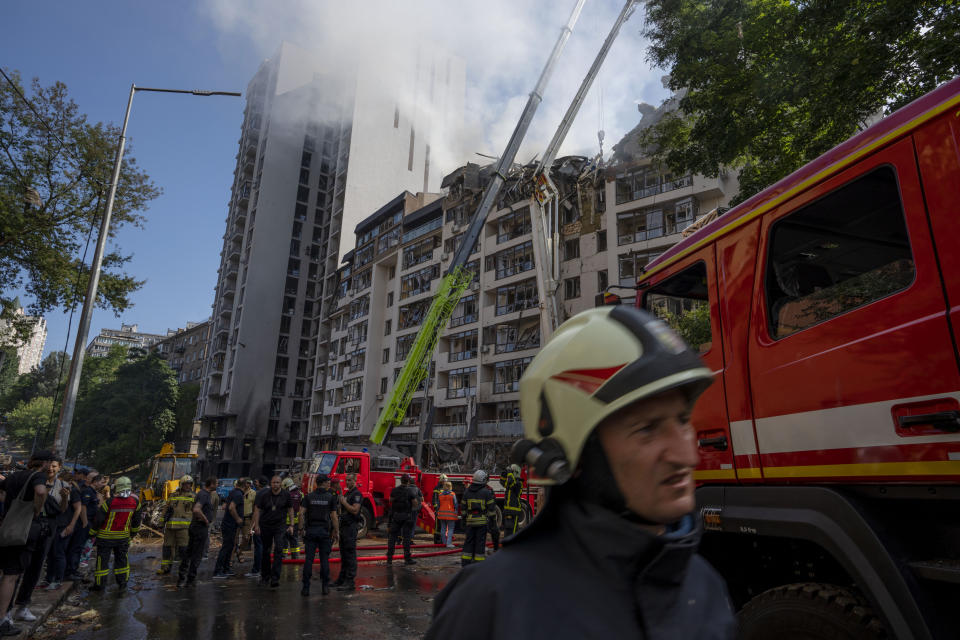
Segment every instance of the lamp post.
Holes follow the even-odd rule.
[[[126,111],[118,142],[112,176],[105,210],[100,226],[97,245],[91,266],[91,273],[82,310],[62,407],[54,441],[54,451],[62,457],[66,455],[79,386],[79,380],[85,354],[85,347],[89,331],[99,280],[117,186],[119,180],[126,138],[125,136],[135,93],[139,91],[186,94],[205,97],[218,95],[240,97],[242,93],[217,91],[168,89],[139,87],[132,83],[130,90]]]

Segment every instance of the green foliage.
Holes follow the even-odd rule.
[[[10,85],[0,78],[0,307],[0,318],[11,319],[12,301],[5,293],[24,289],[33,300],[27,310],[35,317],[76,303],[75,291],[85,291],[90,268],[82,267],[79,289],[75,289],[82,248],[92,225],[97,224],[104,205],[120,129],[102,123],[90,124],[68,95],[66,86],[58,82],[45,88],[34,78],[29,91],[22,88],[19,73],[6,71],[57,135],[52,135]],[[143,224],[140,212],[161,192],[128,153],[124,159],[114,205],[110,237],[126,226]],[[98,307],[119,313],[130,306],[129,295],[144,284],[121,270],[130,257],[115,251],[105,255],[97,297]]]
[[[883,110],[890,112],[960,74],[960,2],[956,0],[815,0],[807,3],[784,0],[648,0],[645,33],[652,41],[648,56],[653,64],[669,69],[669,87],[679,94],[679,108],[645,131],[640,141],[677,173],[698,173],[716,177],[723,166],[740,172],[740,192],[734,200],[740,202],[807,163],[860,130],[870,117]]]
[[[53,409],[53,399],[49,397],[39,396],[33,398],[27,402],[21,402],[11,411],[7,414],[8,434],[19,444],[29,450],[37,433],[43,434],[47,429]]]
[[[712,342],[709,305],[705,303],[696,305],[691,309],[678,314],[671,313],[666,307],[654,307],[655,314],[666,322],[681,338],[695,350],[702,351],[702,347]]]
[[[21,403],[26,403],[37,397],[43,397],[54,398],[63,386],[69,371],[70,361],[64,352],[50,352],[36,369],[20,376],[0,398],[0,412],[9,411]]]
[[[175,373],[155,351],[141,358],[125,362],[118,367],[113,378],[93,388],[83,400],[83,407],[78,407],[69,449],[69,456],[79,455],[99,468],[110,470],[120,469],[139,463],[156,452],[176,426],[175,410],[179,394]]]
[[[2,364],[0,364],[0,399],[13,387],[18,377],[19,357],[16,348],[10,347],[0,348],[0,359],[2,359]]]

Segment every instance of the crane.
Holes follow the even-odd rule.
[[[578,0],[547,61],[503,153],[495,163],[491,179],[482,193],[479,204],[455,253],[447,274],[443,278],[385,406],[378,418],[370,438],[375,444],[382,444],[393,428],[402,422],[414,393],[428,375],[431,361],[440,337],[463,293],[477,275],[466,269],[467,263],[497,196],[506,179],[520,145],[539,105],[548,80],[582,10],[585,0]],[[552,202],[556,201],[557,191],[549,177],[549,168],[622,24],[629,17],[636,0],[629,0],[617,20],[614,28],[608,36],[548,147],[549,158],[545,155],[537,169],[537,176],[545,176],[545,202],[549,204],[552,187]],[[555,294],[556,278],[552,276],[554,269],[546,273],[551,278],[542,284],[544,274],[538,275],[538,289],[546,293],[545,284],[552,286],[554,312],[547,322],[555,329],[559,315]],[[536,260],[546,259],[559,236],[554,229],[554,242],[541,246],[540,255],[535,254]],[[541,220],[539,235],[546,236],[544,208],[539,213]],[[535,238],[539,233],[535,226],[533,231]]]

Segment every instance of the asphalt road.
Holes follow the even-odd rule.
[[[277,638],[393,639],[421,638],[430,623],[433,598],[459,569],[459,555],[422,559],[414,566],[405,566],[399,557],[392,567],[382,562],[360,563],[357,581],[358,591],[321,594],[318,577],[319,565],[315,566],[312,596],[300,597],[300,565],[284,565],[280,588],[272,589],[258,586],[257,580],[240,577],[216,581],[210,580],[216,553],[212,548],[209,560],[203,563],[195,587],[176,589],[176,578],[155,576],[159,563],[160,545],[135,545],[131,552],[131,586],[125,594],[119,595],[114,584],[104,593],[80,592],[85,605],[99,612],[99,628],[83,630],[71,636],[71,640],[110,638],[114,640],[199,638],[255,640]],[[249,558],[235,569],[249,570],[251,562]],[[331,574],[335,579],[340,565],[331,565]]]

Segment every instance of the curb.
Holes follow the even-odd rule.
[[[22,625],[23,632],[12,638],[30,638],[35,632],[49,617],[77,588],[77,582],[64,582],[62,587],[55,592],[39,591],[31,598],[30,610],[37,617],[37,621],[29,622],[14,621],[16,625]]]

